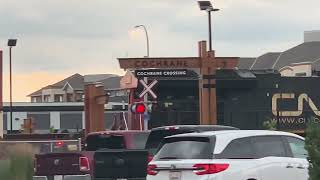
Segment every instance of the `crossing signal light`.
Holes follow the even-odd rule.
[[[146,108],[145,104],[141,103],[137,103],[137,104],[132,105],[131,110],[133,113],[140,114],[144,114],[146,110]]]

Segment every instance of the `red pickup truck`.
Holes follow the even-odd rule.
[[[114,156],[127,158],[130,161],[138,161],[134,158],[141,157],[137,160],[142,162],[141,166],[146,166],[147,160],[147,152],[143,150],[150,131],[136,131],[130,130],[128,131],[107,131],[91,133],[87,137],[85,142],[84,151],[79,152],[57,153],[38,154],[35,158],[35,173],[34,180],[74,180],[72,179],[81,180],[99,179],[98,177],[106,175],[101,168],[102,165],[108,167],[108,162],[110,164],[107,159],[110,159],[110,152]],[[121,166],[124,162],[123,158],[115,159],[115,164]],[[129,169],[126,165],[127,170],[136,169],[134,166]],[[108,172],[111,177],[113,172]],[[139,168],[143,171],[144,171],[144,168]],[[144,172],[140,172],[138,173],[143,174]]]

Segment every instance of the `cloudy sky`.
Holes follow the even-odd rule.
[[[8,49],[6,45],[8,38],[18,38],[18,45],[13,49],[14,101],[28,101],[26,95],[44,86],[57,81],[75,73],[86,74],[111,73],[123,74],[118,65],[116,57],[142,57],[146,55],[146,48],[144,35],[141,29],[133,29],[134,25],[143,24],[148,28],[150,40],[150,56],[197,56],[197,41],[207,39],[207,16],[204,12],[199,11],[196,0],[0,0],[0,47],[4,52],[4,87],[5,91],[4,98],[8,100],[9,78]],[[303,31],[320,29],[320,23],[319,0],[213,0],[214,5],[222,10],[214,14],[214,48],[218,56],[256,57],[268,51],[282,51],[303,42]]]

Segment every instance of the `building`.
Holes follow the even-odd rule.
[[[51,85],[44,87],[28,95],[30,98],[30,102],[36,103],[40,103],[45,102],[43,103],[56,102],[83,102],[84,96],[84,86],[86,83],[97,82],[102,82],[106,90],[110,90],[113,97],[114,96],[120,96],[120,93],[116,94],[113,92],[120,88],[119,82],[121,78],[120,76],[112,74],[99,74],[87,75],[83,76],[77,73],[69,77]],[[126,94],[122,93],[122,97]]]
[[[62,131],[66,130],[69,132],[73,132],[82,131],[85,127],[84,102],[53,102],[47,103],[41,102],[43,103],[13,103],[13,107],[12,128],[13,132],[17,132],[22,129],[22,126],[25,120],[23,119],[32,118],[34,123],[34,129],[33,129],[35,133],[49,133],[51,129],[58,131]],[[125,119],[123,116],[127,117],[127,102],[110,102],[105,105],[105,111],[104,115],[105,119],[105,129],[111,129],[114,125],[116,123]],[[4,133],[6,134],[8,130],[11,130],[11,121],[9,109],[9,103],[4,103],[3,125]]]
[[[268,70],[279,71],[282,76],[292,77],[295,76],[304,76],[308,77],[313,76],[319,76],[320,68],[320,31],[306,31],[304,34],[304,42],[296,46],[282,52],[269,52],[262,55],[256,58],[240,58],[238,67],[239,69],[262,70]]]
[[[307,122],[310,118],[316,119],[320,118],[319,107],[320,103],[317,99],[320,67],[319,63],[320,53],[320,42],[317,38],[305,37],[306,41],[294,47],[282,52],[272,52],[266,53],[256,58],[242,58],[228,57],[215,57],[214,51],[206,51],[204,47],[205,42],[199,42],[199,57],[155,58],[119,58],[120,67],[133,72],[138,79],[148,78],[147,86],[156,80],[157,84],[150,89],[156,94],[156,98],[149,97],[148,99],[152,105],[151,111],[147,116],[149,128],[167,125],[182,124],[215,124],[230,125],[244,129],[263,129],[263,121],[272,120],[277,121],[279,129],[300,131],[304,129]],[[128,92],[122,89],[119,84],[121,77],[111,77],[104,79],[100,77],[94,80],[104,83],[107,91],[117,104],[114,108],[121,108],[121,104],[128,105]],[[147,88],[140,83],[134,91],[130,91],[130,104],[143,100],[140,94]],[[133,116],[127,119],[128,124],[141,124],[141,116]],[[65,81],[66,87],[73,89],[71,84]],[[128,110],[124,107],[122,112]],[[135,125],[129,127],[139,127]]]
[[[308,77],[287,77],[283,76],[279,73],[266,70],[221,70],[217,72],[217,80],[218,124],[231,125],[243,129],[264,129],[264,121],[274,121],[279,130],[288,131],[299,133],[303,132],[309,122],[320,123],[320,99],[318,95],[320,90],[320,76]]]
[[[40,89],[29,95],[31,102],[19,103],[14,102],[13,105],[12,128],[11,125],[10,108],[8,103],[4,103],[3,110],[3,128],[5,133],[12,129],[13,132],[17,132],[21,130],[25,119],[32,118],[34,123],[34,133],[47,133],[51,130],[60,131],[66,130],[70,132],[81,131],[85,128],[84,99],[84,88],[87,83],[100,82],[104,87],[105,93],[109,95],[108,102],[104,107],[105,129],[121,127],[123,129],[123,124],[129,125],[124,123],[124,119],[127,119],[128,99],[127,91],[120,89],[120,82],[121,76],[110,74],[97,74],[85,75],[75,74],[58,82]]]

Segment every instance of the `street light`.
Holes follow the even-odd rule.
[[[12,118],[13,120],[12,111],[12,57],[11,53],[12,47],[16,46],[17,40],[18,39],[10,39],[8,40],[9,52],[9,57],[10,79],[10,129],[12,133],[13,127],[13,123]]]
[[[137,25],[133,27],[136,28],[143,28],[145,33],[147,46],[147,56],[144,57],[149,57],[150,53],[149,55],[149,39],[147,30],[145,26],[143,25]],[[148,130],[148,124],[145,120],[144,127],[145,128],[143,129]],[[144,95],[144,102],[147,102],[148,100],[148,95],[146,95],[148,94]],[[146,77],[143,78],[143,79],[146,83],[148,82],[148,78]],[[140,124],[141,122],[142,114],[140,114]],[[142,125],[139,126],[142,127]]]
[[[146,36],[147,50],[147,56],[145,57],[149,57],[149,39],[147,30],[145,26],[143,25],[137,25],[133,27],[136,28],[143,28]]]
[[[209,35],[209,50],[212,51],[212,38],[211,21],[211,12],[215,11],[219,11],[220,9],[213,8],[213,7],[210,1],[198,1],[198,4],[200,8],[200,10],[205,11],[209,12],[208,13],[208,19]]]

